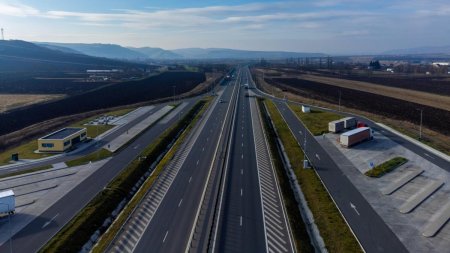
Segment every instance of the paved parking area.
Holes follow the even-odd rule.
[[[8,241],[11,232],[13,235],[19,231],[72,189],[91,174],[106,163],[110,159],[106,159],[101,161],[82,166],[66,168],[61,164],[57,164],[52,169],[1,179],[0,180],[0,190],[11,189],[15,192],[16,198],[16,213],[12,215],[10,224],[7,216],[0,217],[0,245]],[[46,223],[41,225],[45,227]]]
[[[450,173],[387,138],[379,133],[375,132],[374,140],[362,143],[351,148],[342,148],[337,141],[338,134],[328,134],[317,138],[345,174],[359,190],[377,212],[411,252],[447,252],[450,247],[450,227],[447,208],[450,202]],[[407,163],[380,178],[370,178],[362,174],[371,168],[371,164],[376,165],[397,156],[408,158]],[[435,236],[429,236],[434,231]],[[438,222],[440,229],[436,229]]]

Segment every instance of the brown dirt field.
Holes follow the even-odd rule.
[[[318,82],[330,85],[346,88],[363,91],[385,96],[399,99],[429,106],[446,110],[450,111],[450,96],[445,96],[423,92],[405,89],[385,86],[374,84],[367,82],[347,80],[336,78],[319,76],[315,75],[291,75],[283,75],[283,77],[291,77],[305,80]],[[271,72],[270,72],[265,72],[269,74],[274,73],[273,69]],[[259,68],[258,71],[262,71]]]
[[[341,110],[344,111],[364,116],[371,119],[376,122],[380,122],[389,126],[404,134],[416,139],[418,139],[419,131],[419,126],[410,122],[392,119],[363,111],[341,106]],[[267,93],[274,95],[281,98],[285,96],[290,100],[322,107],[338,110],[338,105],[330,103],[303,97],[289,92],[284,92],[280,89],[262,81],[261,75],[258,75],[258,81],[261,85],[263,90]],[[423,134],[422,142],[450,156],[450,136],[445,135],[424,127],[422,128]]]
[[[0,94],[0,113],[6,111],[20,107],[29,105],[42,102],[48,101],[61,98],[65,96],[63,95],[53,95],[43,94],[45,95],[35,94],[31,95],[27,94]]]

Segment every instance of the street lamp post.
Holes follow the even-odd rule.
[[[10,253],[14,252],[12,250],[12,231],[11,222],[10,211],[9,213],[10,208],[9,204],[5,203],[0,203],[0,204],[5,205],[7,206],[8,210],[8,215],[9,231],[9,239],[10,249]]]
[[[419,134],[419,140],[423,139],[422,138],[422,127],[423,113],[423,109],[417,109],[420,110],[420,119]]]

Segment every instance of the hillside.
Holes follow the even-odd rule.
[[[431,54],[445,54],[450,55],[450,45],[446,46],[432,47],[419,47],[403,49],[399,49],[386,51],[381,54],[394,55],[410,55]]]
[[[180,55],[170,51],[159,48],[146,47],[138,48],[128,47],[132,50],[145,55],[149,58],[152,59],[179,59],[184,57]]]
[[[65,52],[51,49],[28,42],[16,40],[7,40],[3,41],[0,41],[0,71],[5,72],[48,72],[82,70],[90,68],[128,68],[145,67],[144,65],[132,64],[104,58],[100,58],[84,55]]]
[[[294,58],[301,57],[316,57],[325,56],[324,54],[318,53],[287,52],[283,51],[260,51],[238,50],[233,49],[213,48],[204,49],[200,48],[188,48],[182,49],[171,50],[175,53],[181,55],[185,58],[198,59],[258,59],[262,58],[271,59],[280,59],[294,57]]]
[[[49,46],[54,46],[66,48],[79,52],[83,54],[91,56],[108,58],[112,59],[133,60],[140,59],[144,59],[149,58],[144,54],[118,45],[112,44],[101,44],[97,43],[93,44],[71,43],[62,43],[44,42],[38,44]]]

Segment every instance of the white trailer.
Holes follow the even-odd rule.
[[[15,195],[13,191],[11,190],[6,190],[8,191],[4,191],[0,192],[0,214],[3,213],[13,214],[15,211]]]
[[[335,133],[337,133],[343,130],[344,128],[344,121],[340,120],[337,120],[329,122],[328,127],[329,131]]]
[[[360,127],[362,128],[357,128],[344,133],[340,135],[340,144],[344,147],[350,147],[354,145],[367,140],[372,139],[372,133],[370,128],[368,127]]]
[[[302,105],[302,112],[305,113],[310,113],[311,110],[310,107]]]
[[[342,121],[344,121],[344,128],[348,129],[353,128],[355,128],[357,123],[356,119],[352,117],[345,117],[347,118],[343,118]]]

